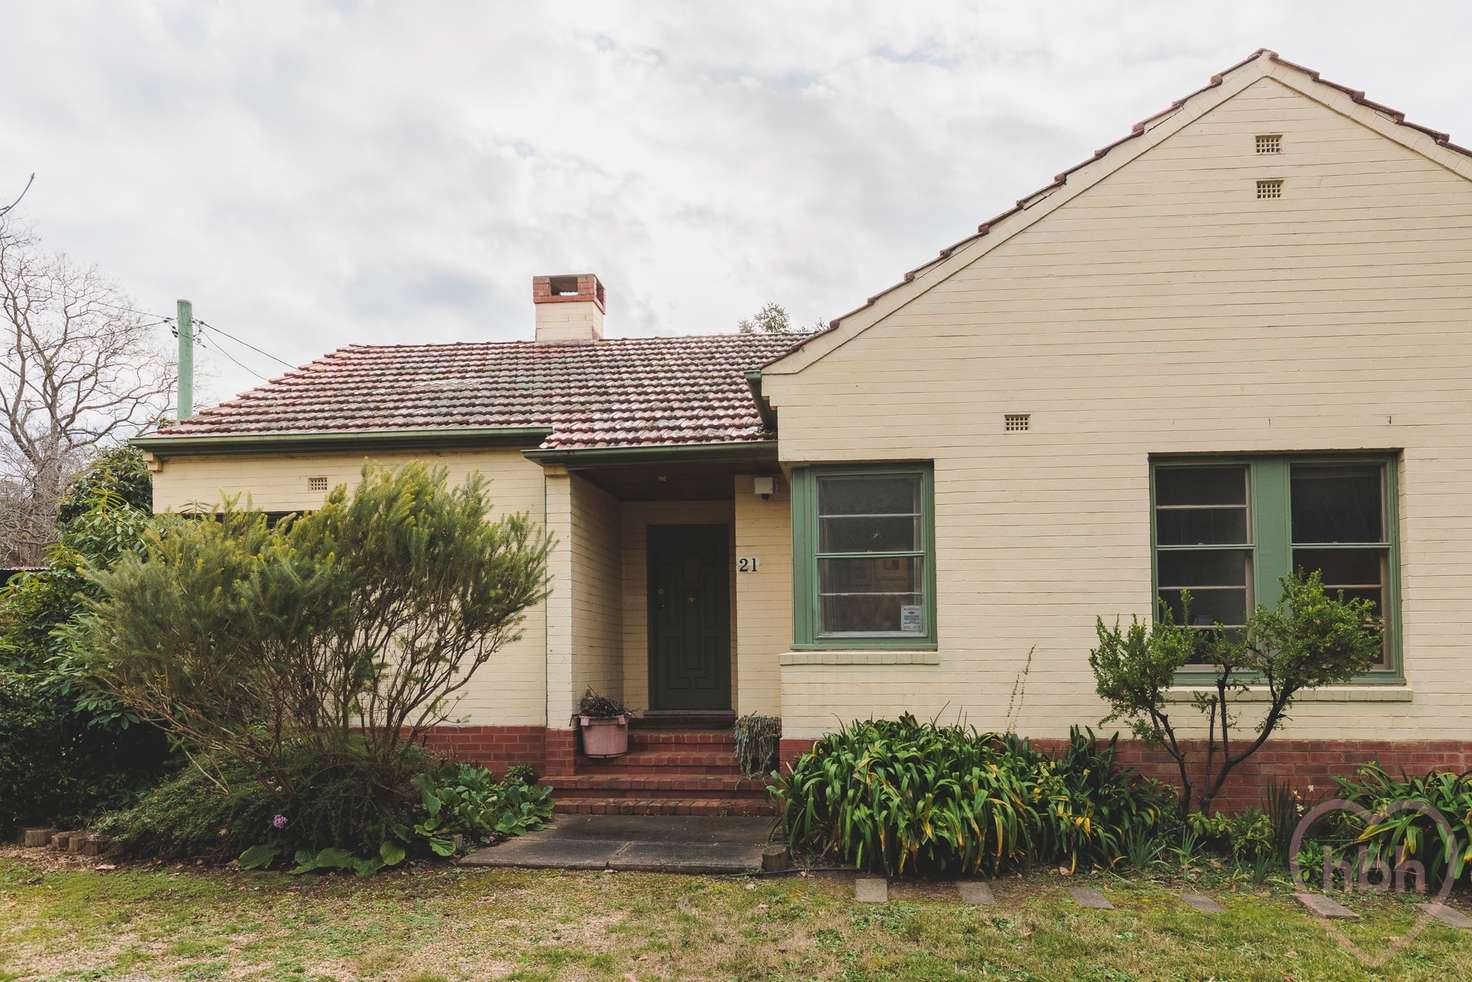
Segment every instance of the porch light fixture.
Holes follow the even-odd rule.
[[[753,493],[760,497],[764,501],[769,500],[773,493],[775,493],[775,478],[768,476],[755,476],[753,479]]]

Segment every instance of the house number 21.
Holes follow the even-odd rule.
[[[757,571],[759,567],[759,558],[754,556],[748,557],[738,557],[738,572],[745,573],[753,573]]]

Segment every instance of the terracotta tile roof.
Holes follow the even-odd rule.
[[[250,435],[406,429],[549,427],[554,431],[541,446],[565,449],[743,442],[768,438],[744,375],[791,345],[790,335],[723,335],[610,339],[586,343],[550,344],[517,341],[426,345],[351,345],[160,431],[160,437]]]
[[[1017,200],[1013,206],[980,223],[976,233],[960,240],[941,250],[935,258],[905,272],[901,280],[867,298],[863,304],[832,320],[824,330],[798,339],[762,367],[773,364],[799,349],[814,337],[836,330],[844,320],[874,305],[878,300],[943,262],[959,249],[987,235],[992,227],[1049,195],[1066,184],[1069,175],[1095,162],[1117,147],[1145,134],[1152,125],[1182,109],[1190,99],[1221,85],[1226,76],[1262,57],[1303,73],[1314,81],[1343,93],[1353,101],[1387,117],[1397,124],[1429,136],[1438,146],[1472,158],[1472,148],[1463,147],[1451,141],[1450,135],[1407,120],[1404,112],[1366,98],[1365,92],[1322,78],[1317,70],[1289,61],[1270,49],[1260,48],[1244,59],[1213,75],[1207,84],[1172,102],[1164,109],[1134,124],[1129,134],[1095,151],[1090,157],[1067,168],[1055,176],[1051,183]]]

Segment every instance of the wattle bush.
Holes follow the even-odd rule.
[[[922,723],[908,713],[899,719],[853,722],[817,742],[771,788],[793,848],[816,850],[859,867],[882,869],[888,873],[987,874],[1031,862],[1110,865],[1119,858],[1127,836],[1155,834],[1176,805],[1171,790],[1116,764],[1112,741],[1103,745],[1075,727],[1063,757],[1054,759],[1017,737],[978,733],[973,728]]]

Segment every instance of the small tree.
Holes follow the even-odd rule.
[[[1209,691],[1196,693],[1190,705],[1208,719],[1205,759],[1201,775],[1205,788],[1195,806],[1205,812],[1220,792],[1233,769],[1257,751],[1284,721],[1297,695],[1305,689],[1344,682],[1375,665],[1381,655],[1383,626],[1374,616],[1370,600],[1333,598],[1324,591],[1320,574],[1299,572],[1282,579],[1283,593],[1273,607],[1259,606],[1250,619],[1239,637],[1220,627],[1203,632],[1176,622],[1166,606],[1149,626],[1134,619],[1128,628],[1107,627],[1100,618],[1095,625],[1100,644],[1089,654],[1098,692],[1112,710],[1102,722],[1125,721],[1138,739],[1166,751],[1177,764],[1182,790],[1180,802],[1182,816],[1193,809],[1193,775],[1188,752],[1167,707],[1166,695],[1179,671],[1196,659],[1213,673]],[[1234,743],[1232,729],[1239,717],[1232,701],[1256,684],[1267,692],[1264,714],[1245,743]],[[1189,594],[1182,596],[1189,612]]]
[[[296,772],[285,761],[303,749],[326,763],[351,755],[390,777],[425,730],[448,719],[457,694],[502,646],[519,638],[524,609],[544,598],[547,540],[522,514],[491,520],[486,484],[477,477],[451,489],[445,471],[412,464],[397,471],[367,469],[354,493],[338,487],[319,510],[275,526],[231,502],[215,517],[173,520],[148,537],[145,555],[95,575],[106,596],[94,606],[89,637],[107,684],[125,704],[174,732],[190,749],[237,760],[289,789]]]

